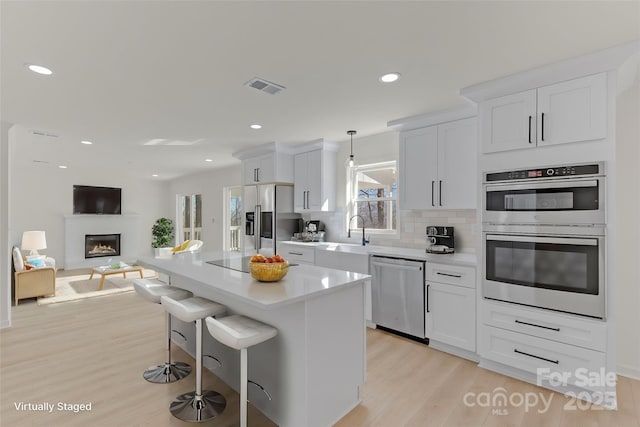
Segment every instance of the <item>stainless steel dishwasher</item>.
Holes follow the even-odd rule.
[[[424,290],[425,282],[424,271],[425,262],[401,258],[379,256],[373,255],[370,259],[370,272],[372,276],[372,320],[376,325],[423,339],[425,338],[425,315]]]

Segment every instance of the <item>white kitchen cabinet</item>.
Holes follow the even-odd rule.
[[[601,139],[606,137],[607,112],[606,108],[607,84],[606,73],[600,73],[497,98],[486,100],[479,105],[479,113],[483,152],[487,153],[575,142]]]
[[[337,269],[365,274],[369,274],[369,255],[365,253],[360,254],[356,253],[345,252],[319,248],[316,251],[316,265],[324,267]],[[365,287],[365,318],[369,324],[372,324],[372,311],[371,288],[371,280],[367,280]]]
[[[426,336],[432,341],[436,341],[472,352],[476,349],[475,335],[476,321],[475,298],[475,289],[466,287],[427,281],[425,301],[426,305],[425,316]]]
[[[250,184],[266,183],[281,182],[288,183],[293,181],[293,156],[289,154],[272,152],[272,153],[247,159],[243,161],[243,176],[245,185]]]
[[[474,117],[403,132],[400,136],[400,162],[399,166],[400,182],[400,209],[476,209],[476,203],[476,121]]]
[[[291,263],[297,263],[314,265],[316,263],[315,254],[315,246],[306,246],[294,243],[280,242],[278,245],[280,254],[283,258]]]
[[[270,154],[248,159],[243,162],[244,178],[245,184],[264,182],[273,182],[275,175],[275,154]]]
[[[335,151],[324,149],[316,149],[311,151],[299,153],[294,156],[294,210],[297,212],[306,212],[331,211],[335,210],[336,174],[336,155]]]
[[[483,152],[488,153],[535,146],[536,136],[536,90],[527,91],[489,100],[481,104],[479,111],[483,146]]]
[[[403,132],[400,137],[400,153],[399,166],[400,188],[399,195],[401,209],[423,209],[429,207],[435,207],[434,189],[437,178],[438,163],[437,150],[438,141],[437,132],[437,126],[430,127]]]

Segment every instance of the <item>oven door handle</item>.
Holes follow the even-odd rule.
[[[511,191],[523,190],[542,189],[571,188],[578,187],[582,188],[585,187],[598,187],[598,180],[564,180],[560,182],[546,182],[519,184],[487,184],[485,187],[486,192]]]
[[[509,235],[496,235],[486,234],[486,240],[489,241],[523,242],[538,243],[565,244],[585,246],[598,246],[598,238],[572,238],[550,237],[525,236]]]

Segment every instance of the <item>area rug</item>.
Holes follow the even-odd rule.
[[[124,278],[120,275],[112,275],[106,276],[102,290],[98,290],[101,278],[101,275],[94,275],[93,279],[89,280],[90,274],[83,274],[74,276],[60,277],[56,278],[56,292],[55,296],[49,297],[41,297],[37,299],[37,303],[41,305],[78,300],[88,298],[105,296],[133,291],[133,284],[135,279],[140,277],[138,272],[132,272],[127,274],[127,278]],[[143,278],[153,278],[157,276],[154,270],[143,269]]]

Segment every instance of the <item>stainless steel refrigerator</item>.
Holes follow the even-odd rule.
[[[294,212],[293,191],[293,185],[279,184],[262,184],[260,185],[248,185],[244,187],[243,203],[245,212],[244,221],[244,240],[243,251],[245,255],[251,255],[259,253],[269,257],[278,252],[278,242],[290,240],[294,233],[298,231],[300,214]]]

